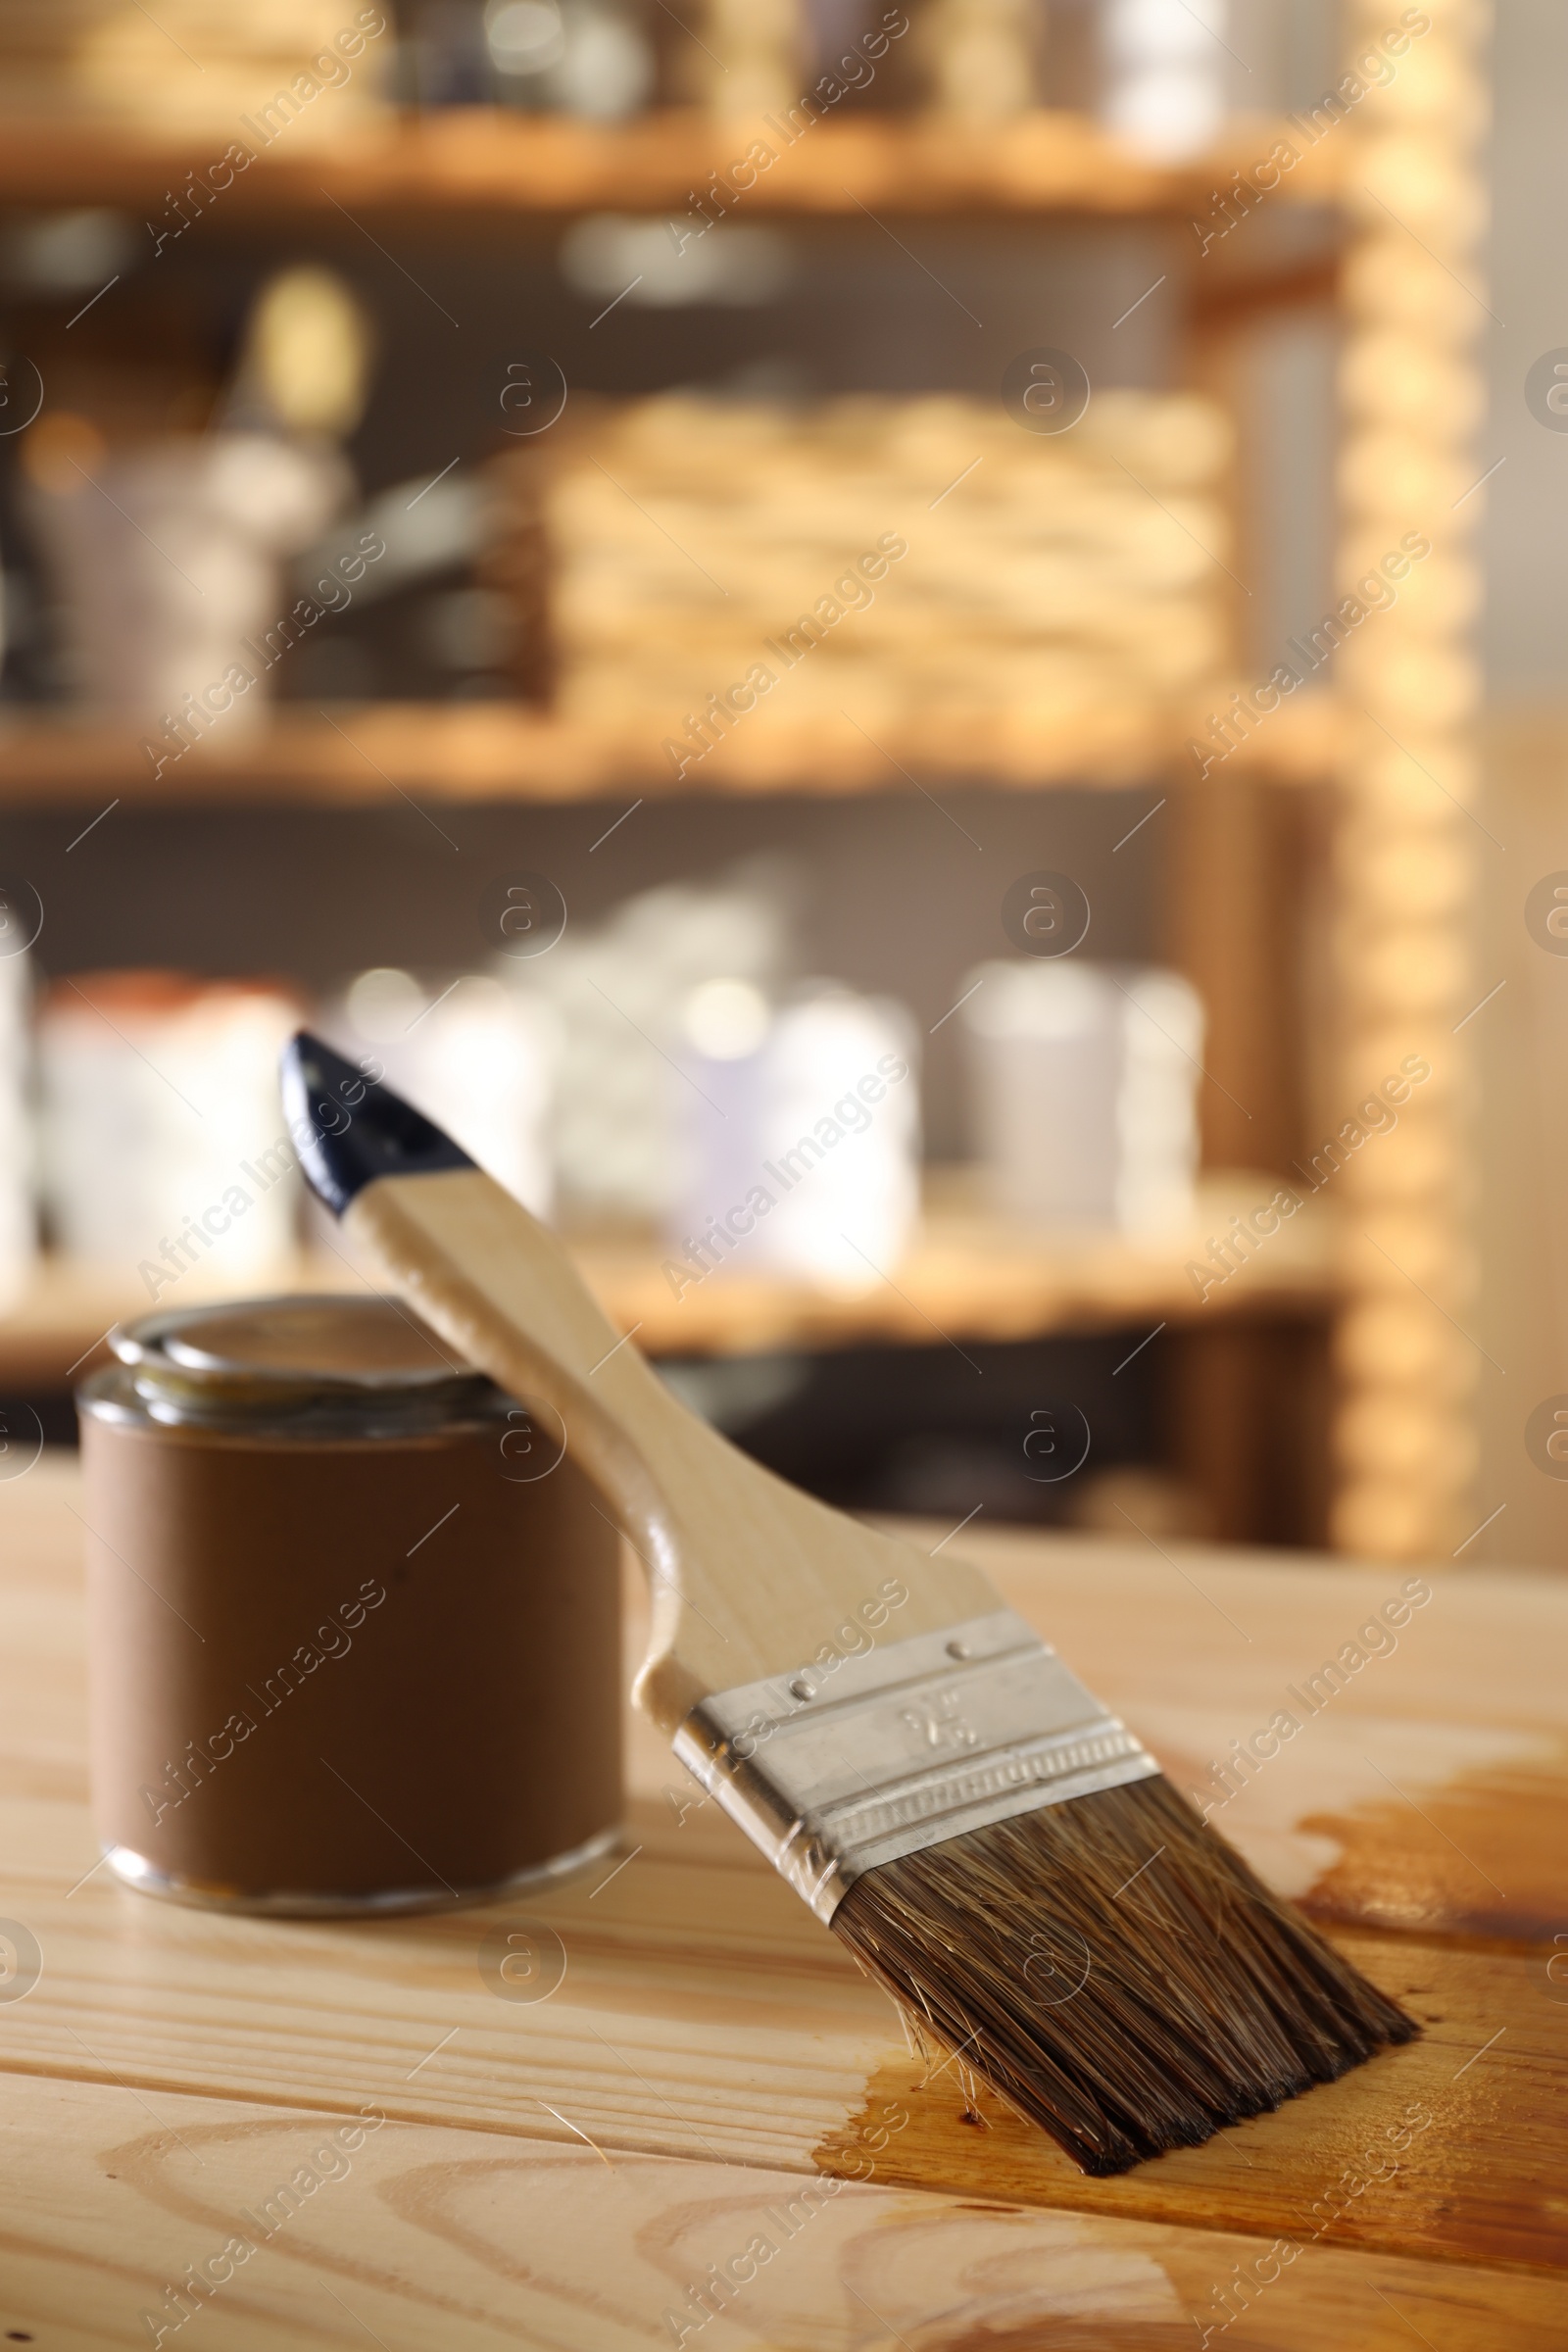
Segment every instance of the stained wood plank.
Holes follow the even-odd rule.
[[[19,2096],[58,2097],[74,2078],[125,2096],[239,2099],[254,2118],[296,2106],[345,2116],[371,2099],[402,2125],[481,2135],[500,2164],[518,2141],[584,2132],[605,2151],[806,2172],[858,2170],[892,2100],[909,2113],[876,2177],[916,2189],[1159,2227],[1309,2236],[1330,2207],[1315,2252],[1353,2246],[1387,2259],[1556,2269],[1564,2260],[1556,2112],[1568,2067],[1568,1988],[1548,1974],[1551,1946],[1528,1949],[1526,1912],[1508,1911],[1516,1948],[1463,1948],[1410,1936],[1350,1936],[1355,1957],[1424,2017],[1425,2039],[1281,2112],[1114,2183],[1088,2183],[1048,2144],[997,2110],[971,2125],[954,2068],[922,2084],[884,2001],[723,1819],[678,1777],[648,1727],[633,1725],[627,1866],[527,1903],[563,1939],[567,1973],[547,2001],[503,2003],[479,1976],[479,1943],[520,1906],[354,1927],[227,1919],[145,1901],[96,1872],[80,1756],[84,1721],[74,1472],[51,1461],[0,1491],[0,1910],[38,1936],[45,1973],[26,1999],[0,2003],[0,2068]],[[1456,1753],[1505,1772],[1508,1743],[1556,1738],[1565,1706],[1554,1659],[1566,1596],[1551,1580],[1488,1571],[1433,1579],[1432,1598],[1220,1818],[1239,1832],[1266,1797],[1282,1827],[1271,1847],[1261,1812],[1248,1833],[1286,1884],[1313,1837],[1366,1881],[1341,1896],[1346,1909],[1386,1899],[1381,1861],[1396,1832],[1363,1815],[1376,1781],[1356,1782],[1348,1757],[1387,1755],[1433,1821]],[[1207,1726],[1265,1722],[1278,1680],[1296,1681],[1401,1581],[1397,1574],[995,1536],[964,1539],[1021,1606],[1145,1729],[1164,1706]],[[1562,1920],[1562,1808],[1547,1790],[1539,1913]],[[1390,2147],[1389,2127],[1411,2131],[1395,2172],[1334,2209],[1341,2176]],[[1508,1890],[1510,1852],[1483,1820],[1468,1852]]]
[[[1246,2297],[1246,2321],[1212,2340],[1258,2352],[1398,2352],[1423,2336],[1446,2352],[1555,2352],[1561,2341],[1560,2285],[1532,2276],[1307,2246],[1282,2263],[1269,2238],[1016,2207],[1000,2195],[946,2199],[883,2182],[804,2182],[798,2175],[594,2150],[387,2121],[351,2149],[332,2145],[336,2116],[160,2093],[149,2104],[119,2085],[9,2082],[0,2119],[8,2209],[0,2220],[0,2326],[61,2352],[154,2340],[270,2352],[280,2343],[381,2343],[391,2352],[484,2352],[522,2345],[557,2352],[638,2352],[683,2339],[721,2352],[1183,2352]],[[754,2275],[734,2281],[701,2328],[691,2291],[731,2267]],[[202,2296],[189,2281],[226,2248],[233,2275]]]
[[[1549,1571],[1434,1568],[1420,1577],[1432,1596],[1392,1627],[1410,1570],[1139,1541],[1099,1545],[974,1527],[960,1541],[1018,1607],[1135,1726],[1177,1784],[1190,1792],[1271,1884],[1322,1917],[1420,1934],[1547,1940],[1568,1919],[1568,1581]],[[1298,1728],[1227,1783],[1215,1773],[1285,1710]]]
[[[213,1920],[91,1884],[71,1900],[13,1871],[2,1898],[42,1946],[46,1974],[29,1997],[0,2010],[0,2068],[253,2100],[315,2104],[345,2115],[368,2097],[408,2120],[535,2135],[556,2111],[601,2145],[788,2168],[841,2170],[864,2142],[863,2110],[898,2099],[915,2118],[894,2154],[895,2177],[922,2186],[1210,2227],[1287,2233],[1324,2222],[1327,2240],[1439,2258],[1568,2267],[1568,2235],[1554,2176],[1568,2078],[1568,2009],[1543,1955],[1445,1949],[1400,1938],[1347,1938],[1351,1955],[1427,2025],[1424,2038],[1280,2111],[1111,2183],[1089,2184],[1052,2144],[982,2096],[972,2102],[988,2130],[964,2121],[969,2089],[950,2066],[927,2078],[905,2054],[892,2013],[786,1890],[751,1867],[679,1867],[645,1853],[596,1899],[585,1885],[511,1909],[341,1929]],[[564,1985],[537,2007],[500,2002],[480,1980],[477,1952],[486,1933],[522,1919],[549,1924],[565,1949]],[[1417,2107],[1424,2116],[1400,2155],[1398,2192],[1313,2216],[1348,2167],[1374,2162]]]
[[[1193,2222],[1466,2262],[1568,2268],[1568,2211],[1560,2192],[1560,2145],[1568,2068],[1568,1987],[1547,1977],[1546,1955],[1461,1951],[1397,1939],[1336,1936],[1351,1957],[1415,2015],[1426,2030],[1419,2042],[1380,2055],[1345,2081],[1222,2134],[1201,2149],[1177,2152],[1087,2192],[1068,2160],[981,2087],[956,2082],[954,2070],[933,2079],[902,2056],[881,2070],[867,2093],[868,2127],[858,2123],[819,2153],[826,2166],[844,2169],[891,2101],[909,2107],[912,2125],[887,2152],[894,2178],[956,2189],[966,2178],[983,2177],[989,2194],[1155,2220]]]

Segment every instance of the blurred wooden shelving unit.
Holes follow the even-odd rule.
[[[1333,1223],[1322,1204],[1310,1205],[1283,1226],[1266,1249],[1201,1305],[1186,1266],[1230,1220],[1271,1198],[1277,1180],[1265,1173],[1231,1172],[1202,1182],[1194,1230],[1158,1244],[1138,1244],[1116,1235],[1036,1231],[1007,1224],[985,1212],[966,1171],[937,1171],[929,1181],[922,1224],[907,1255],[872,1286],[850,1293],[823,1290],[778,1276],[719,1271],[676,1298],[662,1271],[663,1250],[652,1236],[567,1235],[572,1251],[611,1318],[655,1356],[740,1354],[789,1348],[826,1349],[892,1344],[931,1346],[1014,1342],[1043,1336],[1220,1320],[1244,1323],[1282,1314],[1321,1320],[1335,1296]],[[63,1388],[104,1358],[103,1339],[114,1323],[153,1311],[153,1302],[134,1279],[118,1283],[68,1261],[44,1259],[26,1290],[0,1316],[0,1393]],[[340,1255],[318,1250],[245,1288],[337,1291],[366,1288],[366,1279]],[[193,1268],[188,1285],[166,1288],[160,1306],[202,1295],[204,1273]],[[211,1295],[232,1296],[231,1277]]]
[[[665,1352],[925,1337],[924,1316],[961,1341],[1166,1319],[1192,1337],[1191,1421],[1210,1461],[1247,1452],[1264,1363],[1245,1327],[1269,1313],[1336,1313],[1333,1537],[1368,1557],[1446,1556],[1473,1525],[1475,1348],[1466,1333],[1474,1281],[1468,1219],[1473,977],[1467,935],[1477,684],[1468,640],[1477,578],[1469,545],[1484,503],[1475,343],[1485,307],[1476,277],[1489,0],[1431,0],[1392,80],[1354,103],[1269,192],[1267,211],[1302,228],[1186,270],[1194,380],[1224,383],[1223,342],[1262,307],[1333,303],[1342,334],[1337,598],[1412,530],[1432,542],[1419,586],[1348,638],[1332,693],[1300,694],[1201,777],[1185,747],[1208,715],[1179,711],[1140,733],[1119,712],[1009,758],[985,745],[737,732],[681,791],[834,795],[970,783],[1016,788],[1165,782],[1173,801],[1177,953],[1210,1002],[1207,1157],[1286,1169],[1298,1147],[1279,1070],[1302,1042],[1272,936],[1303,875],[1298,814],[1325,837],[1336,905],[1316,1093],[1337,1127],[1413,1051],[1435,1073],[1376,1148],[1350,1159],[1334,1191],[1341,1239],[1321,1216],[1299,1225],[1300,1266],[1277,1248],[1199,1305],[1186,1277],[1117,1251],[1033,1250],[936,1206],[898,1295],[836,1301],[742,1281],[688,1295],[681,1334],[670,1335],[656,1263],[634,1245],[592,1245],[587,1254],[612,1310]],[[668,792],[657,723],[635,740],[502,706],[388,706],[315,712],[283,707],[249,740],[196,748],[159,774],[135,735],[75,724],[15,724],[0,733],[0,808],[100,807],[385,806],[398,797],[527,804]],[[610,127],[469,111],[351,126],[329,144],[280,140],[220,190],[203,175],[203,235],[250,238],[397,223],[419,235],[504,235],[596,210],[679,216],[705,181],[744,156],[755,130],[690,112]],[[851,221],[1151,220],[1183,234],[1273,148],[1282,124],[1238,120],[1215,152],[1176,169],[1148,164],[1081,117],[1040,113],[973,134],[933,119],[846,118],[814,123],[744,191],[745,216]],[[115,207],[154,214],[231,134],[136,137],[104,122],[4,123],[0,204]],[[55,1376],[131,1307],[54,1268],[0,1328],[0,1378]],[[1387,11],[1349,0],[1345,28],[1360,44],[1382,39]]]
[[[654,715],[643,729],[594,729],[503,702],[432,705],[381,703],[340,708],[329,714],[284,704],[252,735],[199,743],[157,774],[141,735],[132,729],[63,722],[0,726],[0,808],[102,805],[104,792],[122,792],[130,806],[281,804],[366,806],[385,803],[401,791],[456,801],[555,803],[614,796],[617,792],[837,795],[907,790],[909,770],[923,781],[1033,790],[1050,784],[1126,786],[1167,769],[1202,714],[1173,712],[1158,729],[1106,710],[1096,727],[1054,739],[1026,760],[977,737],[969,747],[936,746],[918,730],[884,730],[875,741],[848,722],[829,733],[818,720],[736,732],[677,784]],[[1317,692],[1287,706],[1227,764],[1250,778],[1291,784],[1319,782],[1332,763],[1343,732],[1343,713],[1330,696]]]
[[[1489,466],[1476,438],[1485,399],[1476,354],[1490,313],[1477,271],[1486,210],[1478,158],[1489,113],[1482,55],[1493,18],[1489,0],[1442,0],[1380,114],[1355,123],[1354,170],[1344,198],[1354,228],[1344,270],[1339,586],[1344,592],[1412,527],[1432,541],[1419,587],[1344,647],[1338,672],[1348,710],[1334,861],[1338,1025],[1336,1075],[1348,1115],[1415,1048],[1433,1068],[1384,1151],[1353,1157],[1345,1172],[1347,1305],[1337,1332],[1336,1498],[1331,1532],[1344,1547],[1376,1557],[1448,1556],[1472,1540],[1488,1507],[1476,1497],[1481,1347],[1471,1336],[1476,1303],[1474,1206],[1476,1013],[1486,995],[1471,938],[1477,852],[1479,668],[1470,633],[1481,586],[1475,551]],[[1385,20],[1376,0],[1353,0],[1349,28],[1373,39]]]
[[[1461,1554],[1488,1513],[1476,1491],[1476,1394],[1484,1364],[1474,1331],[1474,1015],[1486,994],[1470,942],[1477,835],[1479,673],[1470,637],[1481,585],[1472,546],[1485,507],[1488,462],[1476,439],[1485,400],[1475,350],[1490,316],[1477,264],[1486,212],[1479,147],[1486,128],[1489,0],[1434,0],[1387,86],[1349,108],[1340,125],[1342,243],[1327,287],[1338,334],[1333,604],[1343,626],[1334,664],[1335,740],[1323,743],[1324,820],[1310,859],[1298,861],[1232,754],[1189,796],[1172,893],[1185,964],[1220,1021],[1205,1058],[1226,1091],[1204,1090],[1205,1157],[1291,1166],[1303,1143],[1281,1076],[1293,1052],[1311,1068],[1309,1153],[1338,1139],[1338,1309],[1333,1333],[1328,1540],[1358,1556],[1401,1560]],[[1241,403],[1248,375],[1237,347],[1254,320],[1217,304],[1194,314],[1195,372],[1206,388]],[[1272,939],[1305,905],[1314,933],[1313,970],[1296,974],[1294,1046]],[[1375,1143],[1356,1114],[1414,1054],[1431,1069]],[[1245,1409],[1247,1380],[1214,1349],[1200,1426]],[[1351,0],[1345,12],[1347,61],[1378,43],[1390,21],[1373,0]],[[1412,538],[1426,550],[1391,599],[1386,584]],[[1306,299],[1306,282],[1259,287],[1262,302]],[[1239,544],[1247,548],[1247,504],[1238,484]]]
[[[253,162],[216,188],[212,169],[244,130],[242,122],[147,137],[99,122],[0,120],[0,203],[119,205],[152,211],[162,223],[169,193],[235,220],[323,218],[338,208],[374,216],[566,216],[591,210],[683,214],[711,172],[727,175],[759,138],[776,149],[778,159],[744,189],[745,211],[833,217],[869,209],[906,216],[1190,215],[1235,172],[1266,157],[1287,126],[1263,118],[1234,122],[1215,151],[1175,168],[1152,163],[1080,115],[1045,111],[974,131],[934,117],[818,119],[789,145],[787,124],[717,121],[707,113],[673,111],[613,126],[468,108],[370,125],[356,122],[328,145],[297,135],[261,149]],[[1332,139],[1308,150],[1281,186],[1288,204],[1331,201],[1338,192],[1343,159]]]

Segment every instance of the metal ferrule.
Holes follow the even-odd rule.
[[[1155,1774],[1159,1765],[1013,1611],[1003,1610],[843,1660],[832,1672],[813,1666],[712,1695],[694,1708],[675,1736],[674,1753],[825,1923],[861,1872],[1002,1820]]]

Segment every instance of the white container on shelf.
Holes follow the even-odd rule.
[[[93,972],[55,983],[42,1003],[37,1035],[44,1204],[55,1246],[71,1255],[125,1276],[137,1271],[154,1299],[187,1277],[226,1285],[248,1282],[287,1265],[296,1245],[301,1188],[287,1137],[277,1078],[278,1052],[300,1020],[301,1006],[285,990],[261,983],[202,982],[170,972]]]
[[[557,1051],[555,1026],[545,1008],[484,973],[426,984],[408,971],[381,966],[360,974],[322,1015],[323,1034],[343,1053],[363,1065],[380,1064],[388,1084],[447,1130],[470,1156],[536,1215],[549,1216],[553,1197],[549,1127]]]
[[[895,1268],[906,1250],[918,1214],[920,1132],[916,1028],[902,1005],[830,986],[814,986],[756,1026],[738,1051],[724,1052],[710,1020],[720,991],[740,1006],[745,984],[723,980],[696,992],[687,1008],[682,1067],[690,1082],[683,1102],[685,1175],[681,1204],[670,1238],[677,1260],[705,1280],[709,1272],[781,1273],[836,1290],[867,1290]]]
[[[498,955],[492,968],[524,1001],[540,1005],[555,1019],[562,1043],[550,1137],[563,1218],[586,1224],[666,1224],[683,1201],[681,1163],[685,1116],[700,1100],[679,1073],[682,1008],[703,985],[727,979],[769,994],[789,959],[791,872],[783,860],[756,859],[711,882],[671,882],[635,895],[594,927],[569,925],[557,946],[530,958]]]
[[[1204,1011],[1199,994],[1179,973],[1159,967],[1143,967],[1126,973],[1121,1027],[1121,1077],[1117,1099],[1118,1165],[1115,1221],[1128,1233],[1155,1235],[1179,1232],[1191,1224],[1195,1211],[1195,1187],[1200,1153],[1198,1096],[1204,1046]]]
[[[210,732],[229,742],[264,725],[277,664],[304,632],[300,597],[284,576],[284,562],[319,537],[348,495],[351,479],[336,453],[265,433],[217,430],[208,436],[167,440],[100,463],[102,479],[66,455],[46,467],[47,480],[27,484],[26,510],[68,619],[74,691],[91,709],[132,717],[149,729],[150,762],[175,760]],[[339,584],[330,592],[345,601],[351,592]]]
[[[961,1014],[969,1066],[975,1141],[999,1211],[1028,1221],[1119,1229],[1131,1235],[1152,1237],[1179,1231],[1192,1219],[1199,1146],[1196,1093],[1202,1055],[1203,1014],[1198,995],[1179,974],[1154,967],[1114,967],[1061,958],[989,962],[966,977],[973,990]]]
[[[1105,0],[1102,8],[1103,84],[1102,111],[1108,127],[1152,158],[1171,163],[1201,152],[1212,144],[1223,125],[1232,54],[1226,45],[1228,0]]]

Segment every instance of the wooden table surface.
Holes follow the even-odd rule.
[[[628,2352],[680,2343],[717,2352],[1171,2352],[1208,2340],[1235,2352],[1559,2352],[1567,2342],[1568,1795],[1564,1665],[1568,1582],[1522,1572],[1438,1570],[1391,1652],[1368,1654],[1316,1713],[1291,1697],[1404,1582],[1403,1571],[964,1530],[960,1543],[1157,1750],[1178,1785],[1211,1790],[1208,1764],[1289,1708],[1303,1728],[1216,1819],[1273,1883],[1298,1896],[1427,2027],[1422,2039],[1276,2113],[1113,2181],[1087,2181],[1050,2142],[989,2099],[968,2115],[951,2065],[925,2080],[883,1998],[639,1725],[633,1735],[625,1855],[546,1896],[398,1922],[318,1925],[220,1917],[137,1897],[97,1867],[85,1781],[79,1497],[72,1465],[47,1457],[0,1492],[0,2334],[63,2352],[154,2342],[247,2351],[290,2345]],[[479,1972],[480,1953],[519,1924],[565,1968],[544,1999],[502,1998]],[[707,2320],[692,2293],[760,2237],[773,2250]],[[261,2242],[209,2296],[172,2291],[242,2232]]]

